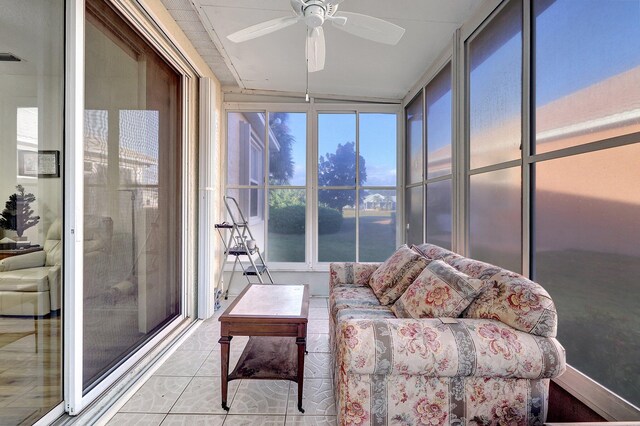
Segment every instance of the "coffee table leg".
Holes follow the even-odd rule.
[[[221,345],[221,383],[222,403],[222,407],[225,411],[229,411],[229,408],[227,404],[228,384],[228,374],[230,342],[233,336],[223,336],[218,340]]]
[[[304,358],[306,350],[306,338],[302,337],[296,339],[296,343],[298,346],[298,369],[297,373],[298,395],[298,410],[302,413],[306,412],[302,407],[303,389],[304,367]]]

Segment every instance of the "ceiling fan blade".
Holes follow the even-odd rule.
[[[242,42],[266,35],[294,24],[300,20],[299,15],[294,17],[284,17],[278,18],[257,24],[238,31],[227,36],[230,41],[237,43]]]
[[[308,29],[307,43],[306,48],[308,63],[308,71],[313,72],[320,71],[324,69],[326,49],[325,48],[325,39],[323,30],[321,26]]]
[[[405,29],[387,21],[367,15],[357,13],[340,11],[340,17],[347,17],[347,23],[342,25],[332,20],[335,27],[354,35],[360,37],[381,43],[392,45],[396,45],[403,36]]]

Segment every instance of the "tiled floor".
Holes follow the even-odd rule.
[[[333,387],[329,369],[328,316],[327,298],[311,298],[307,348],[309,352],[305,361],[305,374],[303,396],[304,415],[297,410],[297,384],[287,381],[245,380],[231,381],[229,387],[230,412],[226,413],[221,407],[220,380],[220,355],[218,315],[224,311],[225,305],[215,317],[204,322],[131,398],[110,421],[107,425],[149,425],[309,425],[336,425]],[[236,337],[231,342],[231,370],[237,361],[248,338]]]

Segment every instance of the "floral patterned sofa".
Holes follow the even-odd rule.
[[[333,357],[333,373],[339,425],[436,425],[440,424],[499,425],[542,424],[546,420],[549,380],[565,371],[565,352],[556,339],[557,317],[555,307],[548,293],[539,285],[520,275],[489,264],[467,258],[429,243],[411,248],[430,264],[438,259],[473,279],[481,281],[481,289],[458,318],[397,318],[394,312],[405,313],[393,307],[398,303],[383,305],[370,285],[381,263],[332,263],[330,267],[330,338]]]

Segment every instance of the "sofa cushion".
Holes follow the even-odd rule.
[[[391,308],[398,318],[413,318],[458,317],[482,291],[483,281],[469,277],[441,260],[435,260],[428,265]]]
[[[467,376],[533,379],[559,377],[565,370],[565,350],[555,338],[546,338],[515,330],[509,326],[493,320],[461,319],[450,319],[446,322],[442,319],[371,319],[346,319],[338,323],[335,336],[337,341],[337,361],[341,371],[366,375],[419,375],[425,377],[463,377]]]
[[[334,286],[330,294],[329,302],[331,315],[335,317],[338,311],[346,307],[355,308],[361,308],[374,309],[383,308],[371,288],[364,286],[347,285],[338,285]]]
[[[338,310],[336,316],[336,322],[354,319],[371,319],[392,318],[396,318],[393,312],[389,308],[380,306],[379,308],[351,307],[353,306],[342,305]]]
[[[455,253],[451,251],[430,243],[424,243],[419,245],[412,245],[412,249],[428,259],[441,259],[447,256],[451,255],[455,255]]]
[[[382,305],[389,305],[395,302],[429,263],[426,258],[411,249],[404,244],[372,274],[369,284],[375,294]]]
[[[470,318],[496,319],[516,329],[535,335],[547,337],[555,337],[557,332],[557,314],[555,306],[550,296],[543,287],[519,274],[502,269],[487,280],[488,284],[483,291],[470,305],[464,316]]]
[[[336,285],[342,284],[359,285],[369,286],[368,285],[371,275],[377,270],[381,263],[366,263],[360,262],[356,263],[352,262],[332,262],[330,265],[330,278],[329,282],[330,288]]]
[[[38,292],[49,291],[49,287],[48,276],[50,267],[38,267],[11,271],[7,271],[0,273],[0,291]]]
[[[487,280],[503,269],[491,264],[457,255],[451,255],[443,258],[444,261],[463,273],[477,279]]]

